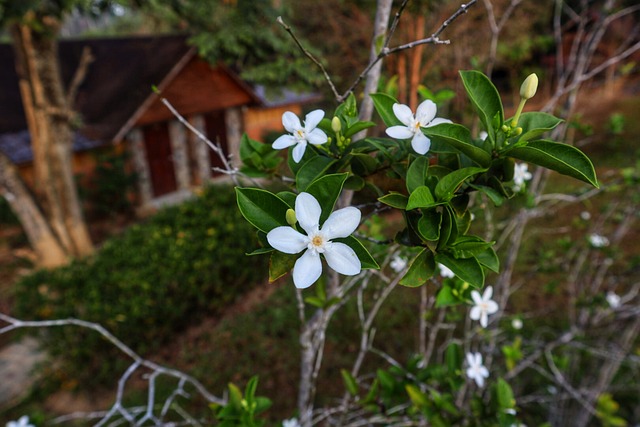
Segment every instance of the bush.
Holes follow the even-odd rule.
[[[109,240],[93,258],[76,261],[64,268],[37,271],[16,283],[16,315],[25,318],[48,319],[75,317],[101,324],[139,352],[144,353],[159,349],[177,331],[207,315],[218,313],[262,279],[267,270],[265,257],[246,258],[245,252],[256,247],[256,236],[251,226],[241,219],[236,206],[233,190],[228,187],[215,186],[207,189],[198,199],[161,211],[146,223],[133,226],[121,236]],[[53,355],[65,355],[60,373],[87,384],[101,382],[112,378],[123,366],[114,366],[116,351],[96,334],[83,330],[49,329],[45,338]]]

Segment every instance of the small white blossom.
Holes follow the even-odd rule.
[[[300,424],[297,418],[293,417],[295,418],[288,419],[283,421],[282,423],[282,427],[300,427]]]
[[[604,236],[594,233],[588,237],[588,239],[590,244],[595,248],[600,248],[604,247],[609,246],[610,242],[608,238]]]
[[[619,295],[612,291],[608,291],[606,295],[606,300],[609,305],[612,309],[616,309],[619,308],[621,303],[621,299]]]
[[[6,427],[35,427],[29,421],[29,417],[25,415],[25,416],[20,417],[17,421],[11,421],[7,423],[6,422]]]
[[[487,369],[483,364],[482,356],[479,352],[473,353],[470,352],[466,354],[466,358],[468,366],[466,373],[467,377],[475,381],[477,385],[481,388],[484,386],[485,378],[489,378],[489,373]]]
[[[455,273],[454,272],[444,265],[439,263],[437,265],[441,276],[445,278],[451,278],[455,277]]]
[[[580,214],[581,219],[585,221],[589,221],[591,218],[591,216],[590,212],[586,211],[582,211]]]
[[[405,269],[407,265],[407,260],[404,258],[396,254],[393,258],[389,265],[391,269],[397,273],[399,273]]]
[[[524,186],[526,181],[528,181],[532,178],[532,174],[528,170],[528,164],[524,163],[518,163],[514,165],[513,190],[518,193]]]
[[[519,318],[514,318],[511,323],[511,327],[512,325],[513,329],[518,330],[522,329],[523,325],[523,321]]]
[[[474,304],[470,312],[470,318],[473,320],[479,320],[482,327],[486,329],[488,322],[488,316],[498,311],[498,304],[491,299],[493,291],[492,286],[488,286],[485,290],[482,297],[478,291],[474,290],[471,293]]]
[[[489,134],[485,131],[481,131],[479,134],[479,139],[483,141],[485,141],[487,139],[488,135]]]
[[[436,118],[437,106],[432,100],[425,100],[418,106],[415,117],[412,111],[407,105],[396,103],[392,106],[394,114],[397,118],[404,126],[398,125],[387,128],[386,132],[390,137],[398,139],[411,139],[412,148],[419,154],[425,154],[429,151],[431,144],[431,140],[422,133],[421,128],[433,126],[444,123],[452,123],[449,119]]]
[[[292,154],[293,159],[297,164],[301,160],[304,154],[307,144],[320,145],[326,143],[328,139],[327,135],[322,130],[317,128],[317,126],[324,116],[323,110],[315,110],[306,115],[304,125],[302,126],[298,117],[293,113],[289,111],[285,112],[282,117],[282,121],[285,128],[291,135],[285,134],[276,139],[272,144],[272,148],[277,149],[282,149],[295,145]]]
[[[301,289],[309,287],[319,278],[322,272],[322,264],[319,254],[323,255],[329,267],[341,274],[353,276],[361,272],[361,263],[353,249],[343,243],[330,241],[331,239],[348,237],[355,231],[359,224],[361,213],[356,207],[347,207],[333,212],[324,223],[321,228],[319,224],[321,213],[321,207],[315,197],[308,193],[303,192],[298,195],[295,201],[295,212],[299,225],[308,235],[302,234],[292,227],[286,226],[277,227],[268,232],[267,239],[272,247],[284,253],[295,254],[305,250],[303,254],[296,262],[293,269],[293,280],[296,287]]]

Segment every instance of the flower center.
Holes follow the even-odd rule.
[[[325,252],[327,242],[324,236],[320,233],[316,233],[309,236],[309,240],[308,249],[309,249],[317,253],[321,253]]]
[[[301,140],[305,139],[305,132],[303,129],[299,129],[295,131],[295,137],[299,140]]]
[[[420,121],[419,120],[415,120],[413,124],[413,129],[414,133],[417,132],[419,132],[422,125]]]

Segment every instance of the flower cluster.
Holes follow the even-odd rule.
[[[21,417],[16,421],[10,421],[6,423],[6,427],[34,427],[34,425],[30,423],[29,418],[27,415]]]

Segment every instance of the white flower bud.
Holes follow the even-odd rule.
[[[337,133],[341,131],[341,123],[339,118],[335,116],[334,116],[331,123],[332,130]]]
[[[532,72],[525,80],[522,84],[520,90],[520,97],[527,100],[532,98],[536,93],[538,85],[538,78],[536,74]]]

